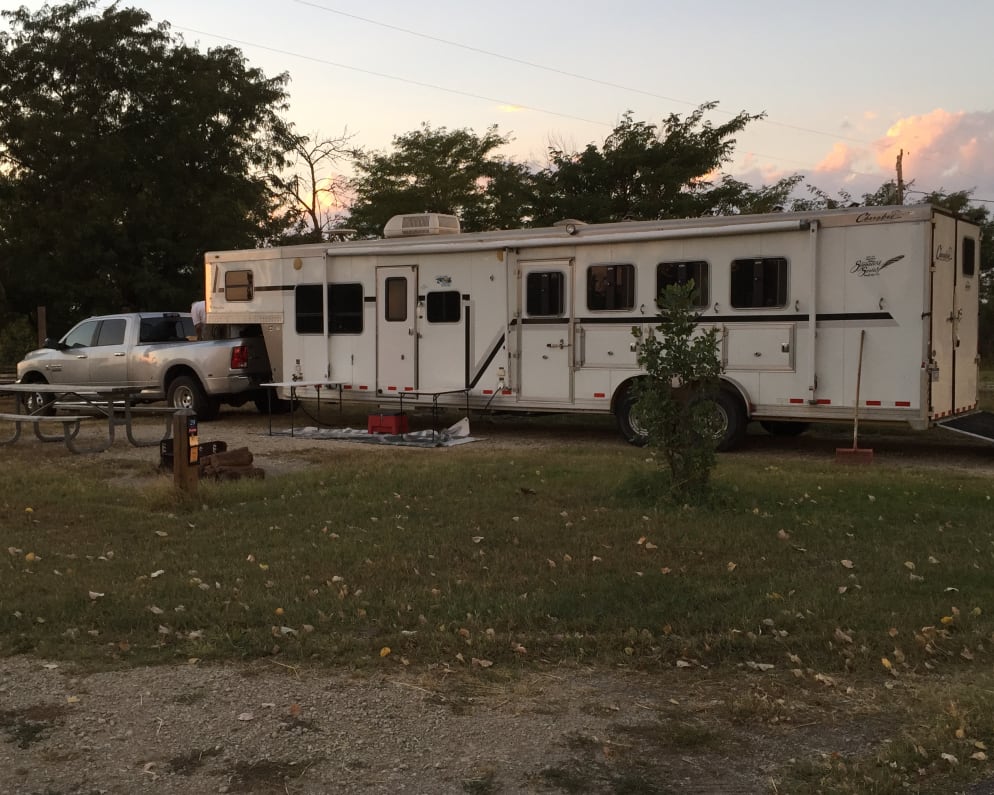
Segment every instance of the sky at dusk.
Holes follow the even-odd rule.
[[[602,142],[627,110],[636,120],[657,123],[673,112],[684,116],[706,100],[720,103],[710,117],[718,125],[739,111],[768,114],[738,135],[735,156],[723,171],[756,186],[796,173],[832,195],[843,188],[858,197],[894,177],[897,152],[904,149],[904,178],[920,191],[976,189],[974,195],[994,211],[994,4],[986,0],[904,1],[713,0],[707,3],[660,0],[617,0],[610,4],[557,0],[451,1],[341,0],[137,0],[120,4],[143,8],[157,21],[166,21],[189,43],[205,48],[232,43],[268,75],[289,73],[290,119],[300,132],[330,137],[349,131],[356,146],[388,151],[393,136],[417,129],[422,123],[484,132],[492,124],[514,139],[501,153],[518,161],[544,166],[549,146],[571,149]],[[0,11],[23,3],[0,0]],[[35,10],[44,4],[32,1],[23,4]]]

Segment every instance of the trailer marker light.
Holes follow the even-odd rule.
[[[342,388],[344,390],[350,390],[352,389],[352,385],[350,384],[346,385],[343,385]]]
[[[503,395],[512,395],[513,391],[510,389],[505,389],[500,393]]]
[[[483,391],[482,389],[482,394],[486,395],[490,395],[493,394],[493,390],[489,389],[484,389]]]
[[[388,386],[387,389],[389,391],[397,391],[397,387],[395,386]]]
[[[822,398],[824,399],[817,399],[816,402],[817,405],[828,405],[832,404],[830,399],[826,399]]]
[[[359,388],[361,390],[368,390],[369,387],[366,385],[360,385]]]
[[[595,392],[593,396],[595,397],[593,398],[605,398],[606,394],[605,393]]]
[[[404,386],[404,391],[410,392],[414,391],[414,388],[409,386],[405,387]]]
[[[909,407],[911,406],[911,402],[909,401],[896,401],[894,406],[901,407]]]
[[[803,404],[804,400],[800,398],[790,398],[789,401],[790,404]]]
[[[883,403],[879,400],[867,400],[866,403],[867,406],[881,406],[882,404]]]

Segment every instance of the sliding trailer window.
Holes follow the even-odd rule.
[[[461,294],[455,290],[429,292],[426,296],[426,318],[429,323],[459,323],[461,319]]]
[[[527,274],[526,285],[526,311],[529,316],[563,316],[565,312],[565,274],[560,271],[533,271]]]
[[[782,257],[735,259],[731,264],[730,291],[731,306],[738,309],[753,308],[782,308],[786,306],[788,295],[788,278],[789,268],[787,259]]]
[[[710,302],[709,266],[705,261],[677,261],[658,263],[656,270],[656,296],[657,304],[663,296],[667,287],[677,285],[685,285],[693,282],[694,289],[691,297],[692,307],[700,309],[708,306]]]
[[[327,303],[329,309],[328,334],[354,334],[361,333],[363,329],[363,294],[362,285],[358,283],[336,283],[327,285],[328,295]],[[295,289],[295,329],[298,334],[321,334],[324,330],[324,325],[321,285],[298,285]]]
[[[237,270],[235,271],[226,271],[224,277],[224,291],[226,301],[232,302],[251,301],[254,295],[254,280],[252,271],[248,270]]]
[[[631,310],[635,304],[635,267],[631,264],[597,264],[587,268],[587,310]]]

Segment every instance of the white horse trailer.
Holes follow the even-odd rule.
[[[720,448],[735,446],[751,419],[776,432],[793,432],[814,421],[853,421],[860,372],[859,421],[901,423],[919,429],[952,420],[959,430],[985,436],[992,423],[977,411],[978,357],[979,230],[977,226],[927,205],[605,224],[568,221],[546,228],[460,234],[457,218],[428,214],[396,217],[387,225],[384,238],[209,253],[205,256],[208,323],[262,323],[280,397],[333,399],[382,405],[464,407],[497,411],[614,413],[625,436],[638,442],[639,426],[633,413],[632,385],[641,377],[633,328],[658,325],[657,295],[669,284],[695,281],[700,325],[717,329],[722,369],[719,405],[727,421]]]

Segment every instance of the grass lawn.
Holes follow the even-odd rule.
[[[436,666],[463,667],[481,677],[510,676],[521,670],[563,665],[706,670],[729,681],[761,674],[788,691],[843,693],[851,683],[877,688],[908,717],[907,730],[858,759],[803,759],[783,772],[783,791],[949,791],[950,782],[991,775],[985,747],[994,742],[994,531],[991,475],[882,465],[853,468],[807,461],[722,455],[714,475],[716,499],[708,508],[658,506],[642,495],[655,470],[643,449],[576,444],[557,448],[417,450],[389,457],[358,445],[304,471],[262,481],[204,484],[195,498],[176,496],[167,478],[109,479],[106,465],[66,470],[1,454],[0,655],[30,654],[98,667],[274,656],[290,664],[306,660],[363,670]],[[755,704],[745,717],[763,720],[768,705]]]

